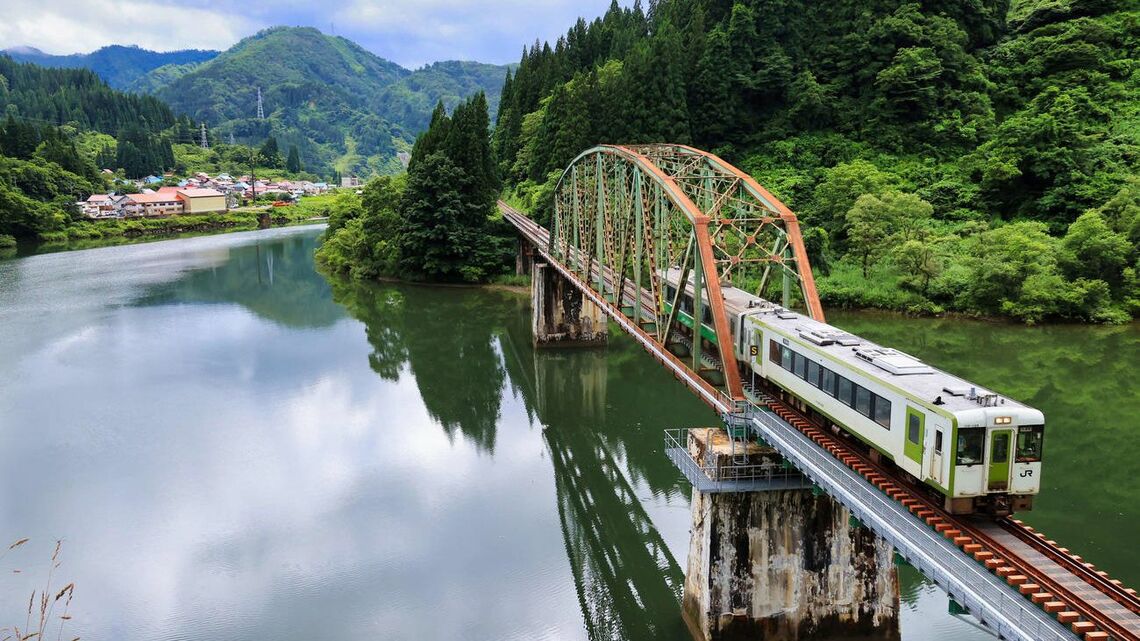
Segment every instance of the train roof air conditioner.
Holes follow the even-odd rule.
[[[871,363],[888,372],[896,375],[933,374],[932,368],[911,356],[893,349],[867,346],[854,348],[856,356]]]

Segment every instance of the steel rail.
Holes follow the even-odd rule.
[[[1030,576],[1068,607],[1119,641],[1132,641],[1136,636],[1028,563],[1014,561],[1018,555],[963,520],[948,513],[884,467],[873,462],[846,442],[832,435],[783,402],[764,394],[761,399],[791,428],[823,450],[834,465],[856,475],[872,489],[878,489],[873,502],[885,501],[913,516],[904,527],[873,517],[864,505],[848,491],[819,477],[823,467],[784,448],[777,448],[824,488],[866,523],[872,518],[872,528],[902,551],[922,571],[1004,638],[1032,639],[1071,639],[1069,631],[1026,597],[1007,594],[1012,587],[977,561],[983,557],[972,548],[990,547],[988,556],[996,559],[1005,570],[1010,566],[1023,576]],[[535,246],[541,256],[589,298],[715,410],[726,416],[740,411],[740,405],[701,378],[622,313],[621,308],[627,297],[634,303],[652,303],[625,285],[613,304],[601,296],[546,251],[549,232],[530,219],[500,202],[503,215]],[[958,567],[974,579],[974,585],[936,568],[946,567],[922,548],[911,545],[914,528],[919,528],[968,565]],[[1131,598],[1133,594],[1106,577],[1100,576],[1075,559],[1069,560]],[[612,285],[612,276],[604,266],[592,267],[586,278],[602,277]],[[977,588],[981,578],[1004,589],[1006,595],[998,598],[990,588]],[[784,446],[791,448],[796,444],[783,439]],[[765,429],[763,435],[770,443],[771,434]],[[1000,605],[990,608],[995,597]]]
[[[1124,587],[1120,581],[1108,577],[1106,572],[1096,570],[1095,566],[1048,539],[1042,533],[1014,518],[1006,518],[996,521],[998,525],[1037,551],[1065,568],[1133,613],[1140,614],[1140,598],[1134,590]]]

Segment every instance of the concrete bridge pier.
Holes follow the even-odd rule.
[[[892,546],[850,517],[848,510],[826,495],[803,489],[782,489],[748,492],[702,492],[694,487],[692,501],[692,526],[683,600],[683,615],[695,639],[702,641],[726,641],[732,639],[761,639],[768,641],[862,639],[892,641],[899,640],[899,587]]]
[[[535,347],[554,346],[598,346],[606,344],[608,337],[607,318],[603,310],[583,295],[581,291],[565,278],[553,267],[548,264],[536,261],[533,265],[531,275],[532,313],[532,328]]]

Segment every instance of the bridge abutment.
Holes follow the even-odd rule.
[[[535,347],[552,346],[595,346],[606,345],[608,338],[607,317],[602,309],[584,296],[582,292],[564,277],[553,267],[548,264],[536,261],[531,270],[532,326]]]
[[[704,492],[693,488],[690,545],[683,600],[683,615],[694,637],[702,641],[726,641],[732,639],[762,639],[766,641],[854,639],[899,640],[899,599],[898,579],[891,545],[851,518],[848,510],[825,494],[802,489],[784,489],[748,492]]]

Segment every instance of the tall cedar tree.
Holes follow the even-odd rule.
[[[400,270],[412,277],[438,281],[481,281],[500,270],[502,262],[502,244],[490,219],[500,187],[497,168],[491,148],[486,98],[480,93],[457,106],[450,118],[441,104],[437,106],[428,131],[421,135],[414,146],[408,172],[408,181],[401,204],[402,224],[398,238]]]

